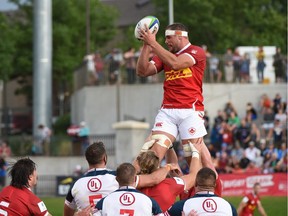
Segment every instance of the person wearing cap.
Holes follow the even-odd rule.
[[[156,117],[155,122],[151,134],[142,147],[142,151],[146,151],[150,148],[156,152],[161,162],[166,152],[172,145],[178,135],[180,136],[185,156],[188,162],[191,157],[191,150],[189,142],[195,145],[196,148],[200,150],[204,142],[203,138],[207,133],[204,122],[204,109],[202,89],[203,77],[206,66],[206,58],[205,51],[201,47],[190,44],[188,33],[188,28],[184,25],[180,23],[174,23],[166,27],[165,34],[165,40],[168,50],[163,47],[157,42],[155,33],[151,33],[147,26],[140,33],[143,44],[142,51],[138,59],[136,71],[140,77],[145,77],[154,75],[160,72],[164,71],[165,75],[164,86],[164,95],[161,107]],[[150,61],[150,52],[155,54]]]

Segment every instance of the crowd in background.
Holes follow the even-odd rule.
[[[287,103],[286,98],[281,98],[280,94],[276,94],[274,98],[269,98],[267,94],[263,94],[260,99],[260,103],[257,110],[251,103],[247,103],[245,116],[239,116],[237,108],[231,102],[227,102],[220,111],[218,109],[218,114],[211,123],[209,118],[206,114],[206,128],[209,133],[206,137],[206,141],[215,165],[216,169],[219,173],[244,173],[255,174],[281,172],[287,172],[288,162],[287,135]],[[188,172],[188,167],[185,162],[181,148],[177,150],[180,160],[180,165],[184,172]]]
[[[103,57],[99,51],[86,56],[83,60],[87,62],[87,69],[90,74],[90,85],[114,84],[118,81],[129,84],[142,83],[140,84],[162,82],[164,77],[163,74],[146,78],[136,76],[136,63],[141,51],[131,47],[123,52],[121,49],[115,48],[111,50],[112,51]],[[251,54],[247,53],[240,55],[238,47],[234,50],[231,48],[227,48],[226,53],[220,55],[209,51],[205,44],[201,47],[206,51],[207,63],[204,82],[217,83],[223,82],[228,83],[251,83],[251,77],[250,66],[251,62]],[[281,48],[277,47],[275,52],[277,53],[273,57],[273,65],[276,83],[287,82],[287,57],[281,53]],[[261,83],[265,82],[265,70],[266,66],[264,49],[260,46],[255,56],[257,60],[256,70],[258,82]]]

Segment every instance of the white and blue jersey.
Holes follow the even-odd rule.
[[[199,192],[197,193],[192,197],[188,199],[179,201],[172,205],[172,207],[166,212],[165,213],[166,216],[181,216],[182,214],[182,210],[187,216],[191,210],[195,210],[199,216],[203,215],[208,216],[206,215],[228,216],[237,216],[237,212],[234,206],[233,206],[228,202],[224,199],[215,195],[214,193],[205,191],[206,192]]]
[[[133,187],[129,187],[125,186],[126,187],[122,187],[99,201],[96,205],[97,212],[92,215],[96,216],[100,215],[105,216],[127,215],[132,216],[144,216],[159,215],[157,216],[163,215],[159,205],[154,199],[149,197],[137,190]]]
[[[95,205],[101,199],[119,188],[119,184],[116,180],[116,172],[109,170],[105,168],[99,168],[95,169],[91,169],[86,173],[72,185],[66,197],[65,204],[74,210],[78,209],[82,209],[92,204]]]

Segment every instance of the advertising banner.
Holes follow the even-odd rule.
[[[261,190],[260,192],[261,196],[287,196],[287,173],[275,173],[273,174],[248,175],[244,174],[220,174],[219,176],[222,181],[223,189],[222,196],[242,196],[252,191],[252,186],[253,188],[254,183],[259,182],[261,185]]]

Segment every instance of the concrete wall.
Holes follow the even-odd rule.
[[[161,105],[163,91],[161,82],[160,84],[148,84],[142,85],[138,84],[134,85],[121,85],[119,89],[120,93],[119,100],[120,101],[119,110],[117,104],[117,86],[108,86],[86,87],[74,93],[72,97],[72,123],[79,124],[82,120],[86,121],[90,128],[92,134],[114,134],[115,132],[112,126],[117,120],[117,112],[120,112],[120,121],[127,120],[125,117],[130,116],[139,119],[145,118],[147,123],[152,127],[154,122],[154,119]],[[244,116],[247,102],[251,102],[258,109],[261,95],[265,93],[273,99],[277,92],[281,94],[283,99],[287,99],[287,84],[234,84],[204,84],[203,89],[205,107],[211,120],[216,116],[217,110],[222,109],[228,101],[231,101],[238,110],[240,117]]]

